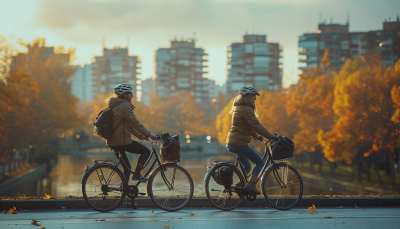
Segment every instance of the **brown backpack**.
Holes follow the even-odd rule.
[[[163,140],[163,144],[161,145],[160,152],[160,157],[163,162],[173,162],[180,161],[181,156],[180,152],[180,148],[179,135],[176,135],[170,136],[168,132],[167,133],[161,134],[161,139]]]

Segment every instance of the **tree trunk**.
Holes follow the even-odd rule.
[[[358,170],[357,179],[359,183],[361,180],[361,175],[363,168],[363,159],[362,161],[363,157],[362,159],[363,156],[361,152],[358,152],[357,159],[357,164]]]
[[[389,156],[390,160],[390,172],[391,170],[390,176],[392,188],[395,189],[395,183],[396,185],[395,178],[395,173],[396,175],[394,168],[394,157],[391,155]]]
[[[310,165],[310,169],[309,170],[313,172],[314,170],[313,165],[314,167],[314,159],[313,155],[315,155],[311,152],[309,152],[308,154],[307,152],[309,159]]]
[[[318,152],[316,152],[318,158],[319,166],[319,173],[322,173],[322,153]]]
[[[375,160],[374,163],[374,168],[377,174],[379,185],[380,183],[380,187],[382,185],[382,181],[379,171],[379,165],[378,152],[375,152],[374,155],[375,159],[374,157]]]
[[[330,168],[330,175],[333,177],[335,177],[335,163],[337,162],[329,162]]]
[[[367,172],[366,170],[367,174],[367,182],[370,183],[371,181],[371,176],[370,172],[371,166],[371,160],[372,156],[370,154],[367,159]]]

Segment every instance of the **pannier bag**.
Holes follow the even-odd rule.
[[[219,168],[212,174],[212,176],[216,183],[224,186],[226,188],[224,189],[229,189],[230,187],[233,183],[233,171],[230,167],[226,166],[223,166]]]
[[[160,149],[160,157],[163,162],[173,162],[180,161],[181,156],[180,152],[180,148],[179,135],[176,135],[170,136],[168,132],[167,132],[160,135],[162,140],[163,140],[163,143]]]
[[[276,141],[271,145],[272,153],[272,158],[275,160],[280,160],[290,158],[294,155],[294,143],[288,138],[283,136],[279,136],[277,141]]]
[[[106,140],[110,139],[113,135],[115,131],[116,130],[112,130],[112,121],[113,113],[112,108],[107,108],[103,110],[97,115],[97,116],[94,123],[94,132],[99,136]],[[121,122],[116,129],[117,129],[122,122],[121,120]]]

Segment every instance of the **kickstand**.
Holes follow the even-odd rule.
[[[131,203],[127,203],[128,207],[130,204],[133,209],[137,209],[137,205],[134,201],[134,197],[132,200],[131,198]]]

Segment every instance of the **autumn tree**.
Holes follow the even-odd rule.
[[[382,150],[388,157],[390,161],[391,176],[392,184],[394,184],[394,162],[395,150],[399,145],[399,126],[398,113],[399,105],[398,88],[400,84],[400,62],[397,63],[394,69],[390,67],[385,69],[382,63],[372,63],[365,60],[354,59],[353,61],[348,60],[343,67],[335,80],[336,85],[334,93],[335,99],[333,104],[333,108],[335,116],[335,123],[331,131],[327,131],[320,135],[320,141],[324,148],[323,152],[329,160],[345,160],[350,161],[357,156],[361,158],[364,156],[368,156],[373,153],[377,162],[377,153]],[[375,167],[380,182],[381,182],[377,164]]]
[[[74,50],[65,51],[62,47],[55,49],[55,53],[49,52],[51,49],[46,48],[44,39],[39,39],[30,44],[25,44],[26,52],[11,56],[11,61],[7,63],[8,69],[7,73],[8,77],[3,83],[2,87],[8,87],[8,90],[1,90],[2,101],[9,101],[5,113],[6,121],[12,125],[7,134],[7,138],[10,144],[7,150],[14,149],[19,149],[29,146],[27,145],[40,147],[44,142],[56,137],[58,132],[67,130],[75,127],[81,125],[81,119],[76,112],[78,99],[72,95],[70,85],[68,82],[73,73],[74,69],[68,65],[70,62],[70,56],[74,55]],[[18,139],[23,139],[24,145],[18,145]]]
[[[296,153],[308,152],[311,170],[316,159],[320,159],[321,147],[318,138],[319,133],[330,130],[333,125],[333,113],[332,109],[334,84],[334,75],[329,68],[330,63],[328,58],[329,50],[326,49],[322,60],[319,66],[315,66],[307,69],[304,73],[300,75],[299,83],[290,94],[290,100],[287,106],[288,115],[296,114],[293,116],[298,123],[298,131],[294,135],[293,141],[296,145]]]

